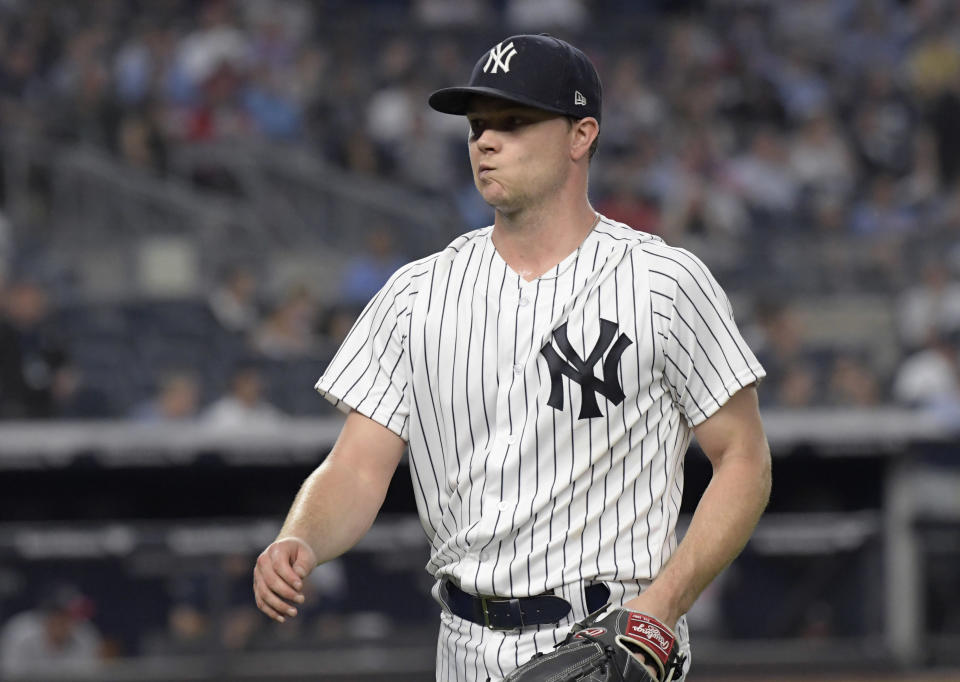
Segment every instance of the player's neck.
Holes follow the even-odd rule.
[[[597,223],[598,216],[585,197],[582,203],[561,211],[527,209],[509,214],[497,212],[492,236],[493,242],[499,254],[511,269],[528,281],[538,278],[561,262],[578,248]]]

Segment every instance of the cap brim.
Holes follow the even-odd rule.
[[[458,115],[464,115],[468,113],[471,98],[478,96],[487,96],[508,101],[542,110],[561,114],[565,113],[562,109],[547,107],[543,103],[512,93],[488,87],[453,87],[438,90],[431,94],[428,100],[429,105],[434,109],[443,113]]]

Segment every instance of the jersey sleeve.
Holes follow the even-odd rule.
[[[343,412],[357,411],[386,427],[406,441],[409,407],[404,322],[408,317],[404,295],[409,285],[398,272],[366,306],[315,386],[318,392]]]
[[[697,257],[682,249],[662,247],[654,251],[650,271],[650,282],[655,340],[660,346],[663,356],[664,378],[691,427],[700,424],[714,413],[741,388],[758,382],[766,375],[764,370],[744,340],[735,322],[732,307],[725,293],[704,264]]]

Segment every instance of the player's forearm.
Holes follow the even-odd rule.
[[[335,558],[355,545],[371,526],[386,496],[390,481],[405,450],[405,443],[395,434],[376,422],[356,412],[352,412],[348,416],[338,439],[328,457],[304,482],[293,503],[278,538],[296,537],[310,545],[319,563]]]
[[[364,478],[363,472],[343,466],[334,459],[328,459],[305,480],[291,507],[277,539],[295,537],[305,541],[313,550],[320,564],[342,554],[355,545],[370,528],[383,502],[385,490],[380,490]]]
[[[651,603],[661,610],[660,616],[672,624],[690,609],[699,595],[742,550],[752,533],[768,501],[771,487],[771,474],[769,452],[765,442],[740,453],[729,453],[715,469],[713,476],[696,509],[684,538],[667,564],[642,596],[640,609],[650,608]]]

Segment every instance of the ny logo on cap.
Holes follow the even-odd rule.
[[[489,56],[483,69],[483,73],[497,73],[499,67],[503,72],[508,73],[511,59],[517,54],[513,41],[504,47],[502,42],[490,50]]]

